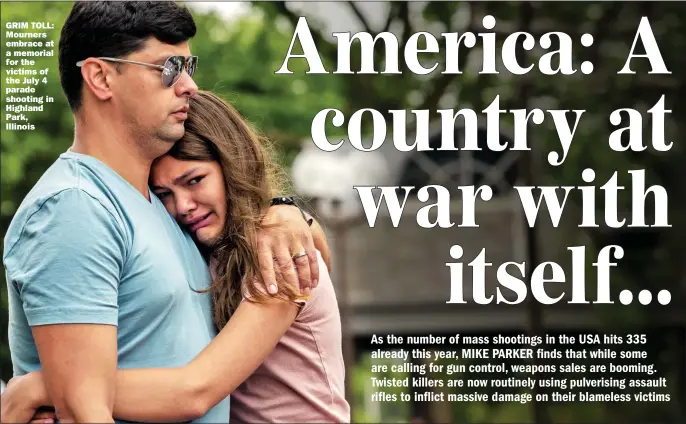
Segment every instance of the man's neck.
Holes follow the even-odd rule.
[[[138,144],[131,135],[121,133],[118,128],[109,128],[101,126],[88,126],[80,124],[77,119],[74,142],[70,150],[76,153],[92,156],[105,164],[127,181],[150,202],[148,181],[152,159],[145,157]]]

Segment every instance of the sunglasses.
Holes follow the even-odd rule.
[[[190,77],[193,77],[197,67],[198,60],[198,56],[191,56],[187,57],[181,56],[171,56],[165,61],[164,65],[160,65],[115,58],[107,57],[97,57],[97,59],[113,62],[133,64],[155,68],[162,71],[162,80],[165,87],[168,88],[172,87],[178,81],[184,70],[187,72]],[[75,64],[80,67],[83,65],[84,61],[80,61]]]

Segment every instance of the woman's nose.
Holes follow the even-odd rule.
[[[177,211],[183,215],[187,215],[195,210],[196,205],[191,196],[178,196],[177,199]]]

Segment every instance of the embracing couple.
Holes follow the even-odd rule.
[[[22,422],[56,418],[36,411],[53,405],[59,421],[103,423],[117,420],[151,422],[350,422],[350,410],[345,398],[340,319],[335,293],[328,272],[328,245],[320,226],[282,194],[280,171],[267,147],[232,107],[211,93],[199,91],[192,78],[198,62],[188,46],[197,29],[189,10],[172,2],[76,2],[63,27],[58,48],[61,83],[75,118],[74,144],[44,174],[17,210],[4,240],[4,261],[9,294],[9,339],[15,375],[2,396],[2,422]]]

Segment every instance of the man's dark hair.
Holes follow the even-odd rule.
[[[78,109],[82,101],[81,91],[83,82],[80,68],[75,65],[78,61],[93,57],[103,56],[110,57],[122,57],[142,49],[145,41],[152,36],[161,42],[174,45],[184,42],[195,36],[196,28],[193,18],[188,9],[173,2],[141,1],[83,1],[75,3],[62,29],[59,44],[59,67],[61,84],[72,110]]]

